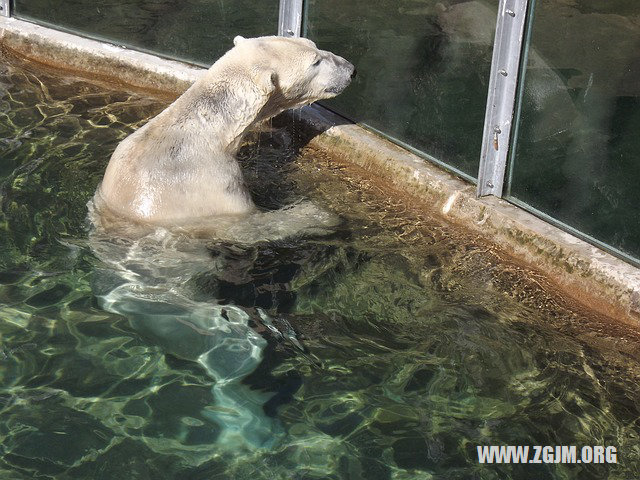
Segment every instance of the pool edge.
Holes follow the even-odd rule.
[[[372,175],[382,176],[395,187],[413,196],[432,212],[478,234],[507,253],[535,269],[543,271],[558,288],[581,303],[610,318],[640,326],[640,270],[610,254],[548,223],[518,207],[495,197],[476,198],[474,186],[416,155],[318,106],[301,109],[299,118],[314,135],[310,145],[342,160],[356,164]],[[85,77],[166,95],[180,94],[203,72],[202,68],[66,33],[12,18],[0,17],[0,44],[6,49],[28,60]]]
[[[87,78],[130,87],[157,94],[174,96],[188,88],[205,69],[173,60],[165,59],[116,45],[97,41],[13,18],[0,17],[0,44],[5,50],[27,60],[43,65],[59,69]]]
[[[344,119],[323,108],[314,105],[303,109],[301,119],[313,130],[320,133],[309,142],[315,148],[319,148],[331,156],[338,156],[341,160],[356,164],[373,176],[382,176],[396,188],[413,196],[433,213],[479,235],[508,254],[534,269],[542,271],[562,291],[581,303],[608,317],[638,326],[640,318],[640,269],[548,223],[517,206],[496,197],[477,198],[475,186],[414,154],[354,124],[345,124]]]

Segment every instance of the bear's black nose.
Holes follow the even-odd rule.
[[[357,70],[354,68],[350,78],[353,79],[355,78],[357,74]]]

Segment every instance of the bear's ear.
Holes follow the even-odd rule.
[[[233,41],[234,45],[235,46],[239,45],[242,41],[246,40],[243,36],[239,35],[235,37]]]
[[[261,91],[269,96],[275,90],[278,82],[278,77],[276,72],[271,71],[267,69],[262,70],[256,75],[255,80]]]

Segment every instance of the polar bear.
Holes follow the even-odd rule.
[[[245,134],[252,126],[288,109],[337,95],[349,84],[355,68],[343,58],[319,49],[310,40],[275,37],[248,39],[236,36],[233,47],[169,107],[119,144],[109,162],[103,180],[89,206],[89,217],[93,223],[89,244],[100,262],[94,273],[93,290],[101,306],[107,311],[128,317],[131,326],[178,357],[199,362],[215,380],[212,392],[217,406],[202,414],[218,425],[218,446],[235,450],[240,447],[259,448],[272,444],[283,432],[277,420],[265,415],[262,406],[269,396],[245,386],[242,381],[261,361],[267,341],[250,327],[255,324],[271,325],[265,312],[229,305],[218,305],[217,299],[195,300],[189,286],[190,280],[206,273],[213,276],[227,268],[222,257],[210,255],[210,239],[252,244],[331,226],[331,214],[306,201],[274,212],[260,212],[252,202],[235,155]]]
[[[238,35],[234,40],[234,47],[223,56],[178,99],[158,115],[122,141],[113,153],[101,183],[94,197],[94,207],[99,214],[102,209],[129,220],[159,225],[182,224],[213,216],[243,215],[257,211],[251,199],[235,156],[243,138],[251,127],[288,109],[302,106],[337,95],[348,86],[354,74],[354,66],[343,58],[317,48],[313,42],[303,38],[263,37],[246,39]]]

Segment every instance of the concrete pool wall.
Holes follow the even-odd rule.
[[[312,106],[301,110],[300,120],[314,135],[307,146],[341,162],[359,166],[360,171],[395,190],[407,194],[410,201],[424,205],[425,211],[460,225],[519,261],[541,272],[565,294],[609,318],[638,326],[640,321],[640,270],[507,202],[494,197],[476,198],[475,187],[412,153],[318,106]],[[6,51],[28,60],[90,79],[109,82],[122,88],[137,89],[169,98],[177,96],[199,77],[205,69],[61,32],[15,19],[0,17],[0,46]]]

